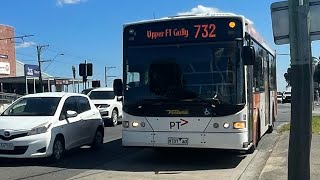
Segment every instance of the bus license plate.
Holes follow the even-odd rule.
[[[188,145],[188,138],[181,138],[173,137],[169,137],[168,140],[168,145]]]
[[[14,150],[14,145],[11,143],[0,143],[0,150]]]

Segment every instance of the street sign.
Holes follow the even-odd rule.
[[[0,74],[3,75],[10,75],[10,63],[6,62],[0,62]]]
[[[25,64],[24,66],[24,70],[25,76],[32,77],[39,77],[40,75],[39,67],[40,66],[36,65]]]
[[[56,79],[54,80],[55,84],[56,85],[69,85],[69,80],[65,79]]]
[[[8,59],[8,55],[0,54],[0,58]]]
[[[272,3],[271,7],[272,25],[275,44],[279,45],[284,44],[289,44],[289,14],[288,1],[281,1],[283,2],[278,2]],[[318,40],[320,40],[320,23],[319,19],[320,15],[320,0],[309,0],[310,12],[310,37],[311,41]]]
[[[79,66],[79,76],[92,76],[93,71],[93,67],[92,63],[80,63]]]
[[[96,80],[92,81],[92,87],[101,87],[100,82],[100,80]]]

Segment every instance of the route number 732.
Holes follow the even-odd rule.
[[[204,38],[215,38],[216,36],[216,25],[214,24],[203,24],[201,25],[194,25],[195,28],[197,28],[197,33],[196,31],[195,38],[197,39],[199,36],[201,32],[201,37]]]

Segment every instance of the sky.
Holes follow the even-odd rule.
[[[85,59],[90,63],[93,63],[93,79],[101,80],[101,84],[104,85],[104,71],[105,67],[115,67],[106,72],[111,76],[121,77],[122,69],[122,30],[124,24],[137,21],[189,13],[222,12],[234,13],[242,15],[251,20],[257,30],[279,54],[289,54],[289,45],[275,45],[273,40],[270,5],[277,0],[163,0],[159,1],[145,0],[131,1],[133,0],[119,0],[115,1],[107,0],[13,0],[1,1],[1,7],[0,23],[15,27],[15,36],[34,35],[21,39],[16,39],[16,59],[27,64],[37,64],[37,56],[36,45],[50,45],[42,49],[41,60],[52,60],[54,61],[42,63],[43,71],[53,76],[64,77],[72,77],[72,66],[78,67],[79,63],[83,63]],[[290,64],[289,55],[279,55],[277,58],[277,75],[278,91],[284,91],[286,84],[283,76]],[[313,56],[320,57],[320,42],[312,43]],[[111,78],[109,78],[108,85],[112,83]]]

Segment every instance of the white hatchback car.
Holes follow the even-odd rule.
[[[102,88],[98,88],[91,90],[88,94],[89,97],[95,105],[99,110],[103,119],[106,120],[106,123],[116,126],[118,123],[119,117],[122,117],[122,97],[120,96],[115,96],[113,89],[114,88],[109,88],[106,87]]]
[[[86,95],[70,93],[62,93],[42,93],[27,95],[17,100],[4,111],[0,117],[0,157],[15,158],[51,157],[56,160],[60,159],[66,149],[67,150],[85,145],[90,145],[94,147],[99,147],[103,143],[104,133],[104,125],[100,114],[98,110]]]

